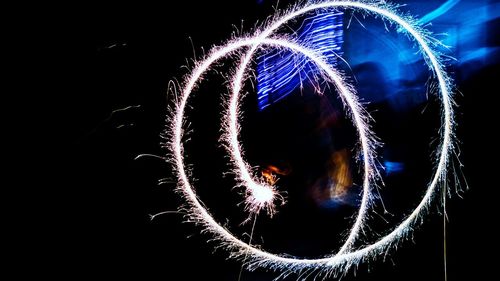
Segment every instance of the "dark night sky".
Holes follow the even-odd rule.
[[[173,191],[175,179],[168,164],[157,158],[133,159],[140,154],[166,155],[166,151],[160,145],[168,103],[172,97],[167,95],[168,81],[186,72],[181,68],[192,55],[190,36],[198,53],[229,38],[236,24],[239,28],[242,18],[245,31],[272,12],[270,5],[251,1],[225,1],[201,1],[195,4],[189,1],[168,1],[161,5],[141,3],[122,4],[86,4],[69,6],[50,23],[62,32],[44,46],[63,58],[55,65],[58,69],[58,95],[56,127],[57,142],[57,186],[61,185],[55,220],[58,229],[54,235],[48,235],[57,249],[56,259],[43,269],[54,276],[120,279],[135,276],[142,280],[237,280],[241,264],[226,259],[226,252],[213,250],[214,243],[207,243],[207,235],[199,234],[199,227],[184,222],[180,214],[166,214],[151,222],[148,215],[163,211],[174,211],[182,202]],[[463,95],[457,96],[459,125],[457,134],[461,140],[462,160],[466,166],[464,170],[470,188],[461,199],[455,196],[448,202],[448,280],[482,280],[492,272],[486,253],[497,244],[496,218],[492,216],[497,185],[487,154],[492,153],[490,146],[497,143],[484,125],[496,126],[490,119],[494,102],[482,105],[480,98],[489,98],[497,92],[498,64],[493,64],[459,81],[458,86]],[[414,242],[407,241],[385,261],[379,259],[369,265],[361,265],[354,276],[351,271],[344,280],[443,280],[442,218],[435,207],[414,236]],[[272,280],[276,273],[259,271],[252,273],[244,272],[241,280]],[[158,185],[159,179],[165,179],[166,184]],[[131,106],[127,111],[111,112]],[[498,34],[497,28],[490,33]]]

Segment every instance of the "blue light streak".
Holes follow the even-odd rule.
[[[257,59],[258,63],[257,68],[257,91],[258,107],[261,111],[284,98],[300,87],[301,88],[317,74],[318,70],[316,66],[304,58],[302,55],[294,54],[288,51],[271,50],[266,52]],[[302,25],[296,33],[298,34],[297,40],[300,44],[316,50],[325,56],[326,60],[334,67],[337,63],[338,58],[341,54],[341,48],[343,41],[343,13],[322,12],[305,19]]]
[[[436,9],[430,12],[424,16],[420,19],[418,21],[419,24],[424,24],[428,23],[444,14],[454,7],[454,6],[460,2],[460,0],[448,0],[443,4]]]

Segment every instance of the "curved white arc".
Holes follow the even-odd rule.
[[[397,15],[387,10],[366,3],[346,1],[331,1],[327,2],[315,4],[304,7],[286,15],[275,22],[257,37],[264,38],[269,36],[287,22],[306,13],[319,9],[341,7],[350,7],[363,9],[382,16],[398,24],[416,40],[430,61],[434,72],[437,76],[443,103],[444,115],[444,127],[443,140],[441,144],[439,163],[436,168],[436,172],[421,202],[401,225],[408,225],[416,219],[421,210],[425,208],[430,200],[439,181],[446,169],[451,143],[451,138],[453,127],[451,119],[453,114],[450,95],[447,83],[444,77],[441,66],[433,52],[421,34],[410,24]],[[358,213],[358,217],[351,231],[357,232],[361,226],[364,215],[367,211],[368,205],[368,199],[364,196]],[[350,236],[342,248],[339,253],[350,249],[346,244],[351,238],[356,239]],[[397,227],[391,234],[397,234],[393,232],[400,232],[402,228]],[[368,194],[369,190],[364,189],[364,195]]]
[[[232,245],[232,251],[237,255],[243,252],[250,254],[254,264],[274,268],[286,265],[292,270],[300,270],[306,267],[315,268],[325,265],[331,270],[342,266],[346,267],[368,256],[382,251],[395,242],[397,238],[405,234],[425,207],[429,204],[437,185],[446,171],[449,152],[452,145],[451,139],[453,127],[452,119],[453,113],[449,88],[446,75],[443,71],[438,60],[422,35],[411,25],[398,16],[382,8],[359,2],[340,1],[314,4],[297,10],[279,20],[271,26],[277,28],[285,21],[312,10],[340,6],[361,8],[379,14],[388,19],[399,24],[410,33],[419,44],[422,50],[427,57],[439,83],[444,113],[444,129],[440,151],[439,160],[436,171],[423,199],[411,214],[397,227],[390,233],[378,241],[364,248],[355,251],[321,259],[298,259],[281,257],[250,246],[235,237],[215,221],[198,200],[189,182],[184,166],[182,152],[182,127],[184,110],[189,94],[202,74],[209,68],[210,64],[224,56],[224,52],[229,52],[245,45],[261,44],[263,40],[255,41],[251,39],[238,41],[221,49],[217,49],[201,64],[195,69],[183,91],[183,95],[177,109],[172,129],[174,134],[172,144],[178,171],[178,175],[184,186],[181,190],[192,207],[192,214],[213,233],[219,238]],[[262,36],[273,31],[265,31],[259,36]],[[234,252],[235,248],[239,251]]]
[[[360,206],[360,210],[347,239],[341,247],[338,253],[342,253],[351,247],[357,236],[359,231],[362,227],[366,211],[367,211],[370,197],[370,180],[373,175],[373,155],[370,149],[372,145],[369,136],[370,132],[364,118],[361,114],[362,107],[357,100],[355,95],[345,86],[339,74],[331,72],[331,67],[323,61],[315,60],[316,55],[305,49],[297,45],[293,46],[291,45],[287,47],[305,55],[312,60],[332,78],[341,98],[343,103],[347,105],[351,114],[360,139],[363,154],[364,168],[363,195]],[[252,47],[245,55],[239,67],[233,80],[233,91],[230,99],[229,118],[227,122],[229,125],[229,131],[235,132],[239,132],[238,113],[239,93],[240,93],[245,72],[253,54],[258,48],[259,44],[274,42],[273,39],[269,39],[259,36]],[[249,166],[243,159],[238,140],[238,134],[227,134],[230,138],[230,145],[234,158],[234,165],[236,166],[237,176],[240,178],[249,186],[256,184],[261,184],[255,182],[247,170]]]
[[[270,258],[284,262],[291,263],[299,261],[302,264],[308,264],[320,262],[326,263],[330,258],[320,259],[303,259],[285,258],[254,248],[238,239],[227,230],[216,222],[208,212],[201,204],[190,183],[185,170],[184,165],[182,146],[182,136],[183,134],[182,127],[184,111],[189,97],[193,89],[204,73],[208,70],[210,65],[241,47],[252,45],[256,43],[256,39],[246,39],[229,44],[224,47],[213,52],[206,61],[197,67],[189,77],[186,86],[183,91],[173,126],[175,127],[173,149],[175,154],[177,167],[177,172],[182,181],[184,188],[180,189],[187,197],[189,204],[193,205],[194,209],[192,209],[199,218],[204,220],[203,224],[211,231],[219,235],[228,242],[234,243],[248,251],[261,257]],[[274,39],[263,39],[260,44],[279,46],[303,53],[307,57],[313,61],[329,75],[332,80],[338,79],[338,75],[330,66],[320,59],[316,57],[312,51],[305,49],[300,46],[287,41]]]
[[[363,117],[358,114],[357,110],[360,106],[356,98],[351,95],[343,94],[349,91],[342,86],[337,88],[344,104],[347,104],[350,109],[360,138],[362,150],[364,155],[364,173],[362,198],[359,210],[356,219],[346,240],[337,253],[339,254],[343,253],[351,248],[363,226],[364,219],[369,208],[370,197],[371,195],[370,188],[371,180],[374,176],[374,157],[370,149],[373,145],[368,136],[370,133]],[[243,76],[254,53],[260,44],[274,32],[290,20],[307,12],[321,8],[321,4],[317,6],[313,5],[299,10],[282,18],[283,19],[277,21],[256,37],[257,41],[245,55],[235,77],[233,84],[233,90],[230,103],[229,116],[229,130],[239,132],[238,117],[238,109],[239,95],[242,86]],[[248,171],[249,166],[243,159],[238,140],[238,134],[230,135],[231,139],[231,151],[234,156],[234,164],[237,168],[238,176],[249,186],[260,183],[255,182]],[[338,78],[334,85],[342,85]],[[334,4],[341,5],[348,2],[339,2]],[[326,5],[325,7],[334,7]]]

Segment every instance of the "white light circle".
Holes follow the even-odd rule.
[[[440,182],[445,178],[449,154],[453,147],[452,137],[453,129],[453,112],[450,87],[451,81],[443,69],[438,56],[429,45],[429,39],[426,34],[409,20],[400,16],[384,2],[326,1],[292,9],[276,20],[271,22],[266,29],[252,38],[237,39],[222,47],[216,48],[202,61],[196,65],[193,71],[186,79],[174,114],[170,131],[172,138],[170,142],[175,166],[180,184],[178,189],[186,200],[190,219],[200,224],[225,246],[233,258],[243,258],[248,256],[249,268],[261,267],[284,271],[281,278],[291,272],[302,273],[311,271],[326,275],[341,273],[363,260],[377,255],[387,250],[409,231],[429,204]],[[373,158],[369,129],[364,120],[356,99],[351,102],[344,100],[349,106],[357,127],[365,157],[365,177],[363,199],[355,223],[345,243],[337,254],[320,259],[304,259],[280,256],[249,245],[236,237],[225,228],[217,223],[199,200],[190,183],[184,164],[182,139],[183,133],[184,111],[190,94],[199,80],[215,61],[242,47],[251,46],[240,65],[233,83],[233,92],[231,97],[227,127],[230,134],[229,146],[236,167],[235,172],[245,184],[256,184],[249,171],[249,166],[243,159],[237,137],[239,127],[237,122],[239,93],[245,70],[253,54],[261,44],[280,46],[293,49],[306,55],[325,71],[339,89],[345,84],[342,80],[336,81],[336,72],[323,62],[321,57],[313,52],[286,40],[268,39],[270,35],[287,21],[314,10],[334,8],[338,7],[360,9],[381,16],[382,18],[398,25],[417,42],[430,67],[437,79],[442,103],[442,127],[441,143],[438,152],[438,162],[433,176],[422,200],[409,216],[391,232],[376,242],[354,251],[351,247],[363,225],[363,221],[369,208],[370,180],[373,176],[372,162]],[[342,98],[349,98],[349,94],[342,96],[342,94],[353,92],[346,88],[346,92],[338,91]],[[356,122],[358,112],[360,123]],[[363,133],[366,138],[363,144]]]

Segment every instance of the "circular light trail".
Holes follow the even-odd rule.
[[[281,278],[291,273],[306,274],[316,273],[325,276],[342,274],[352,266],[376,256],[388,250],[405,236],[412,228],[429,205],[440,184],[446,177],[448,158],[453,146],[453,112],[451,94],[451,80],[443,69],[439,56],[431,47],[432,41],[424,31],[414,24],[412,20],[398,15],[393,8],[384,2],[326,1],[294,7],[268,24],[266,28],[249,37],[235,39],[224,46],[214,48],[205,58],[194,67],[190,75],[186,77],[169,129],[172,158],[179,180],[178,190],[186,200],[189,219],[201,225],[209,232],[228,250],[231,258],[246,259],[249,269],[261,267],[282,271]],[[191,93],[214,62],[242,48],[249,48],[242,58],[232,82],[232,90],[227,112],[224,117],[224,134],[222,139],[226,144],[238,183],[246,188],[247,208],[254,213],[264,208],[272,212],[273,202],[277,194],[275,187],[266,183],[253,175],[251,166],[245,162],[240,144],[238,140],[239,126],[238,122],[240,93],[247,68],[255,52],[263,46],[286,48],[302,54],[317,65],[326,74],[328,80],[334,84],[342,100],[347,107],[358,132],[364,164],[363,198],[356,219],[344,244],[336,254],[319,259],[303,259],[273,254],[243,242],[215,220],[199,200],[188,177],[183,158],[183,128],[185,108]],[[437,166],[423,198],[416,208],[391,232],[374,243],[359,249],[353,249],[353,243],[358,240],[370,207],[372,185],[377,174],[374,163],[374,149],[375,143],[367,122],[367,117],[359,103],[354,91],[331,66],[327,64],[321,55],[284,38],[270,37],[287,22],[312,11],[339,8],[357,9],[372,14],[397,25],[407,34],[417,42],[430,68],[437,79],[442,106],[442,125],[441,142],[438,149]]]

